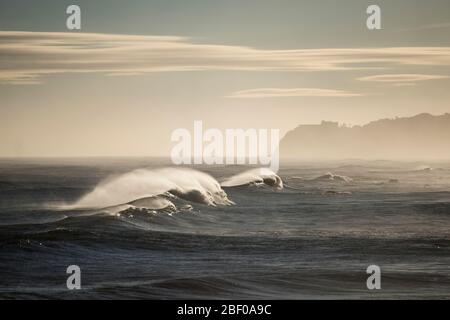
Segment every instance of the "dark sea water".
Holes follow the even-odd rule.
[[[77,299],[194,299],[201,298],[224,299],[228,298],[243,299],[347,299],[414,298],[425,299],[450,297],[450,163],[413,163],[346,161],[331,163],[283,163],[278,175],[282,178],[285,186],[282,190],[265,185],[240,186],[223,188],[234,205],[210,206],[185,199],[171,198],[177,209],[159,210],[132,207],[82,208],[74,205],[101,182],[140,168],[158,168],[166,165],[163,160],[147,159],[104,159],[20,160],[0,159],[0,299],[36,298]],[[194,169],[210,174],[218,181],[250,169],[242,166],[198,166]],[[366,268],[373,263],[381,268],[381,290],[368,290],[366,286]],[[81,290],[68,290],[66,286],[66,267],[77,264],[81,269]],[[142,186],[139,178],[135,182],[126,180],[117,192],[126,198]],[[97,188],[99,197],[110,197]],[[317,179],[329,172],[339,177],[327,176]]]

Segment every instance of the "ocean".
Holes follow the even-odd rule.
[[[283,162],[277,174],[247,166],[197,166],[190,168],[175,168],[163,159],[139,158],[92,158],[84,159],[0,159],[0,299],[448,299],[450,295],[450,163],[432,163],[354,160],[330,162]],[[69,265],[78,265],[81,271],[81,290],[68,290],[66,269]],[[381,268],[381,290],[368,290],[366,268],[375,264]]]

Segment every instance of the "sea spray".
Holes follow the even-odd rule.
[[[99,183],[94,190],[84,196],[72,206],[76,208],[100,208],[129,203],[139,199],[172,195],[185,200],[211,205],[225,205],[233,203],[227,198],[227,194],[222,189],[219,183],[212,177],[205,173],[191,169],[183,168],[163,168],[154,170],[139,169]]]

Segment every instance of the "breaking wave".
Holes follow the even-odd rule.
[[[166,208],[173,206],[171,199],[177,198],[185,200],[214,206],[217,205],[225,205],[234,204],[228,198],[218,182],[212,177],[205,173],[191,169],[183,168],[164,168],[155,170],[139,169],[102,182],[96,186],[94,190],[84,196],[73,205],[72,208],[106,208],[126,204],[138,207],[148,207],[156,209]]]
[[[283,188],[283,182],[281,178],[271,170],[266,168],[259,168],[257,169],[252,169],[239,174],[233,176],[227,179],[221,183],[221,187],[232,187],[250,185],[257,185],[262,184],[281,189]]]

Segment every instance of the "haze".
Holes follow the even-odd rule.
[[[177,128],[192,129],[194,120],[202,120],[206,128],[280,128],[282,135],[301,124],[314,124],[326,120],[353,125],[362,125],[377,119],[413,116],[424,112],[439,115],[450,111],[450,2],[445,0],[421,1],[377,1],[382,10],[382,30],[369,31],[365,26],[366,8],[372,2],[357,0],[335,1],[272,1],[262,0],[240,1],[128,1],[77,1],[82,10],[82,31],[66,31],[65,24],[67,3],[63,1],[0,1],[0,157],[163,156],[169,156],[171,145],[170,133]]]

